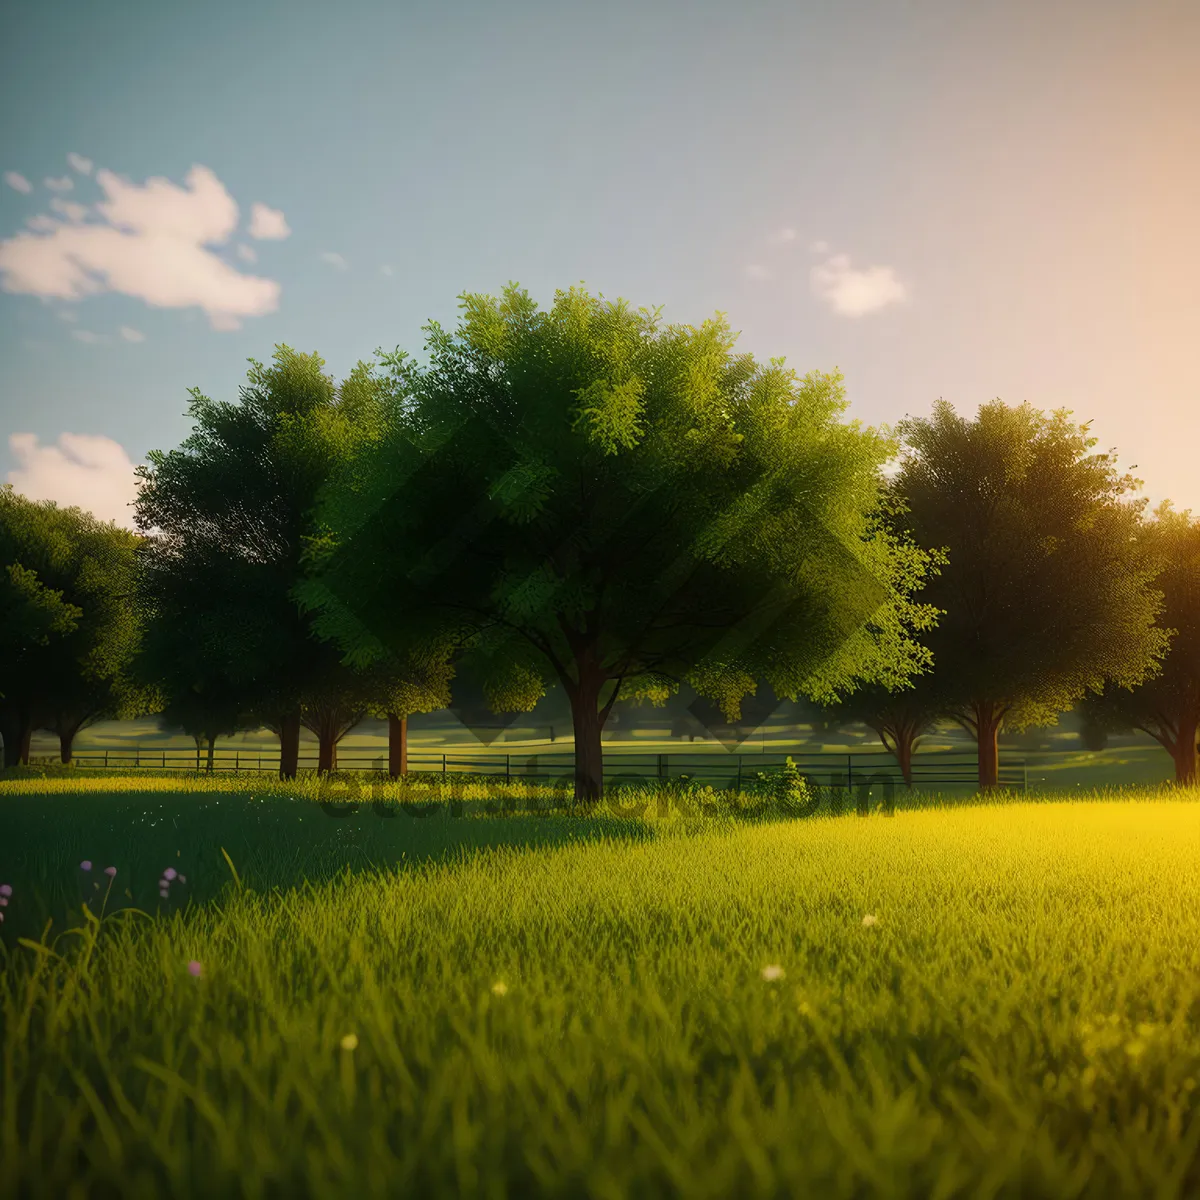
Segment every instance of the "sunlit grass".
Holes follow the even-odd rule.
[[[0,1194],[79,1195],[305,1197],[423,1195],[1195,1196],[1200,1190],[1200,800],[1195,792],[1060,803],[1047,797],[857,817],[762,822],[660,816],[654,803],[637,819],[505,815],[380,817],[369,808],[330,818],[300,789],[276,796],[260,781],[222,778],[161,792],[0,783],[0,880],[13,883],[0,1000],[5,1078],[0,1103]],[[151,900],[43,937],[20,918],[35,891],[46,915],[89,893],[100,911],[95,872],[117,865],[107,913],[126,885]],[[158,906],[157,878],[179,862],[193,896]]]

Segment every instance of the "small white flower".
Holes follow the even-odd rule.
[[[494,995],[502,997],[507,994],[508,988],[506,983],[502,981],[497,981],[492,985],[491,990]]]
[[[866,914],[862,920],[862,924],[864,927],[868,927],[876,925],[878,920],[874,914]]]
[[[763,967],[761,973],[763,979],[768,982],[773,982],[784,978],[785,973],[783,968],[777,964],[770,964]]]
[[[341,1038],[340,1042],[340,1046],[342,1050],[347,1052],[355,1050],[359,1044],[357,1036],[353,1033],[349,1033]]]

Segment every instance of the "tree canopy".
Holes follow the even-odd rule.
[[[930,419],[909,419],[898,426],[906,450],[892,485],[897,502],[891,520],[923,546],[944,549],[949,559],[922,595],[944,613],[926,639],[936,664],[928,682],[939,708],[977,736],[981,787],[997,784],[999,729],[1052,724],[1087,693],[1101,691],[1108,680],[1132,687],[1157,670],[1168,636],[1154,624],[1163,599],[1152,585],[1156,569],[1145,555],[1141,538],[1143,499],[1132,498],[1139,481],[1117,472],[1115,455],[1091,452],[1096,443],[1087,425],[1075,426],[1065,410],[1046,415],[1026,404],[1012,408],[997,400],[981,407],[974,421],[958,416],[949,404],[939,400]]]
[[[554,679],[570,696],[575,731],[577,799],[594,800],[602,791],[601,730],[617,696],[662,699],[684,679],[736,719],[742,699],[766,681],[779,695],[834,699],[860,682],[899,683],[928,664],[928,654],[913,635],[929,625],[933,612],[914,599],[929,559],[880,519],[881,466],[896,449],[886,434],[841,420],[846,404],[840,375],[809,374],[802,381],[777,358],[765,366],[733,351],[735,339],[722,315],[699,326],[661,326],[658,313],[569,289],[545,312],[514,284],[499,299],[466,293],[456,334],[429,323],[425,368],[399,352],[389,359],[396,385],[384,429],[324,491],[318,511],[321,530],[309,543],[314,574],[295,589],[319,630],[342,644],[349,661],[366,664],[387,653],[450,643],[482,676],[491,703],[499,711],[529,710]]]
[[[304,541],[319,490],[379,431],[390,379],[361,362],[339,386],[325,372],[322,358],[279,345],[269,366],[253,360],[238,403],[215,402],[193,389],[189,411],[195,429],[176,451],[150,453],[137,508],[138,527],[156,530],[141,556],[140,597],[154,628],[149,643],[157,648],[151,670],[174,702],[174,711],[187,707],[197,732],[249,723],[274,729],[281,737],[281,774],[295,775],[302,722],[319,735],[321,769],[334,767],[336,741],[376,702],[378,690],[405,682],[368,679],[342,663],[340,651],[319,637],[290,594],[303,575]]]
[[[1155,511],[1155,520],[1148,522],[1142,534],[1148,557],[1156,566],[1155,586],[1164,595],[1164,607],[1160,620],[1171,640],[1160,672],[1132,689],[1111,681],[1100,694],[1086,696],[1083,707],[1084,727],[1095,735],[1139,729],[1157,740],[1172,756],[1177,783],[1187,786],[1197,783],[1197,738],[1200,731],[1200,521],[1193,521],[1189,511],[1177,512],[1166,502]]]
[[[129,669],[140,637],[139,614],[131,603],[136,535],[74,507],[63,509],[49,501],[33,502],[6,485],[0,492],[0,673],[0,731],[4,736],[6,766],[28,760],[31,730],[41,726],[58,731],[63,761],[70,761],[72,740],[79,729],[99,719],[133,716],[144,710],[150,699],[132,678]]]

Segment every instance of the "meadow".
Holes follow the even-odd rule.
[[[182,781],[146,775],[0,781],[0,883],[7,884],[1,999],[0,1195],[119,1197],[568,1196],[1189,1197],[1200,1191],[1200,792],[1151,789],[948,801],[900,795],[895,817],[718,811],[678,791],[582,817],[549,810],[535,787],[448,795],[436,786],[382,789],[378,806],[322,809],[312,784],[234,777]]]

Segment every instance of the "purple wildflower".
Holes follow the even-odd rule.
[[[80,863],[80,867],[83,871],[88,872],[92,870],[92,862],[89,860],[84,860]]]
[[[114,866],[110,866],[104,869],[104,873],[111,878],[117,874],[117,868]]]
[[[12,887],[8,884],[0,885],[0,896],[7,897],[12,896]]]
[[[169,866],[163,873],[163,878],[169,881],[173,880],[177,877],[177,873],[175,869]]]
[[[201,974],[201,964],[197,961],[193,960],[188,963],[188,973],[194,977],[199,977]]]

